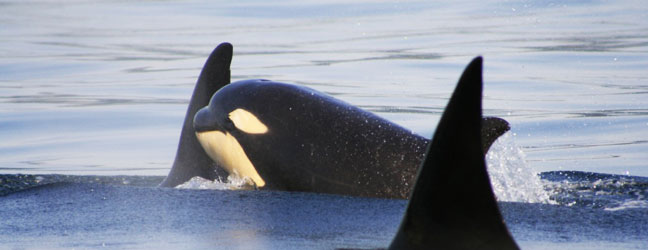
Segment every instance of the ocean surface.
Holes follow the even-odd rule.
[[[648,248],[648,8],[643,1],[340,1],[49,1],[0,0],[0,248],[97,248],[105,246],[140,249],[162,246],[171,248],[314,249],[386,247],[397,227],[406,201],[350,198],[326,195],[224,190],[222,183],[195,180],[178,190],[154,188],[170,169],[191,91],[208,54],[221,42],[233,43],[232,80],[263,78],[308,86],[373,112],[429,138],[464,67],[474,56],[484,56],[484,115],[502,117],[511,123],[511,131],[496,143],[487,157],[492,182],[505,218],[513,234],[523,248],[598,248],[605,249]],[[279,212],[294,209],[295,219]],[[107,200],[103,206],[93,199]]]

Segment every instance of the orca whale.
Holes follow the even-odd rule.
[[[487,171],[482,149],[481,134],[482,111],[481,107],[482,89],[482,57],[477,57],[468,65],[460,79],[436,129],[432,141],[428,146],[425,158],[418,171],[417,178],[404,216],[399,229],[389,248],[391,250],[442,249],[519,249],[504,223],[494,196]]]
[[[244,179],[252,186],[265,189],[316,192],[358,196],[406,199],[410,194],[418,167],[423,160],[428,145],[430,141],[376,115],[307,87],[264,80],[247,80],[229,83],[232,48],[231,44],[221,44],[214,51],[207,61],[199,78],[186,117],[175,161],[170,173],[161,186],[176,186],[195,176],[211,179],[232,175]],[[499,118],[483,118],[481,151],[485,153],[493,142],[509,129],[507,122]],[[206,106],[198,111],[196,106]],[[206,96],[213,94],[211,100]]]

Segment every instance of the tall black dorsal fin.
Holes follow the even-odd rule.
[[[481,141],[482,58],[477,56],[466,68],[444,112],[428,149],[427,156],[419,170],[416,183],[400,228],[389,249],[519,249],[504,223],[498,208],[487,173]]]
[[[214,93],[224,86],[230,83],[230,68],[233,52],[233,48],[231,44],[227,43],[222,43],[214,49],[208,58],[202,70],[195,87],[185,118],[181,134],[175,159],[169,174],[166,179],[159,185],[165,187],[172,187],[183,183],[195,176],[200,176],[207,179],[215,179],[219,175],[214,171],[222,169],[213,167],[215,163],[209,157],[204,151],[196,138],[193,126],[193,119],[196,112],[201,108],[208,105],[210,99]]]

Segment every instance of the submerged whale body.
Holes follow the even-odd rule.
[[[210,56],[200,76],[187,113],[175,162],[170,173],[161,186],[176,186],[195,176],[211,179],[229,174],[246,179],[250,185],[265,189],[316,192],[371,197],[407,198],[411,192],[418,167],[424,158],[429,140],[371,113],[307,87],[264,80],[246,80],[229,84],[229,68],[233,48],[228,44],[221,44]],[[483,118],[481,151],[486,152],[491,144],[502,134],[508,130],[508,122],[498,118]]]

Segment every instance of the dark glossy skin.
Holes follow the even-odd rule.
[[[208,106],[196,115],[194,126],[198,132],[211,130],[228,131],[238,140],[261,176],[266,181],[268,189],[330,193],[360,196],[404,198],[408,196],[417,167],[421,162],[428,140],[375,115],[309,88],[289,84],[260,80],[247,80],[229,84],[216,93]],[[268,132],[264,134],[247,134],[230,125],[227,116],[232,111],[239,108],[244,109],[252,113],[268,126]]]
[[[369,197],[398,198],[404,199],[409,196],[417,170],[424,157],[429,140],[373,114],[312,89],[301,86],[264,80],[246,80],[229,84],[217,92],[212,99],[209,106],[199,111],[194,119],[194,128],[198,131],[226,131],[233,135],[242,146],[248,157],[267,184],[264,188],[279,190],[317,192]],[[235,109],[245,109],[259,118],[270,129],[264,134],[249,134],[239,130],[228,120],[228,114]],[[508,129],[507,123],[499,118],[488,118],[489,129],[492,139],[483,145],[485,149],[500,135]]]

